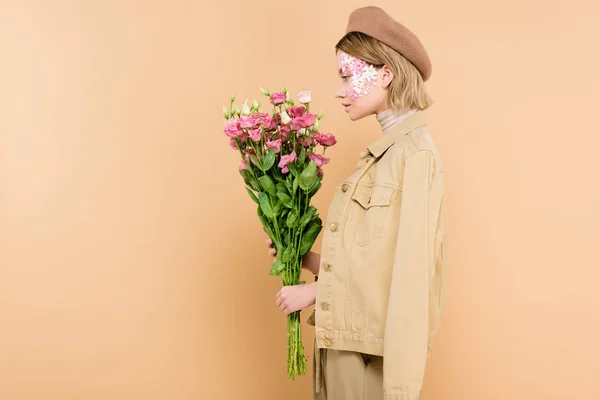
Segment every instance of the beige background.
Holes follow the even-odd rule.
[[[310,399],[310,377],[288,382],[285,372],[285,320],[273,304],[280,282],[267,274],[271,262],[264,247],[265,238],[237,171],[238,160],[222,133],[221,108],[234,91],[242,98],[261,99],[260,86],[275,89],[284,83],[293,93],[312,88],[315,107],[327,112],[321,128],[339,136],[316,204],[324,215],[334,187],[354,166],[358,153],[379,134],[375,118],[351,123],[332,94],[338,81],[333,46],[343,33],[348,12],[367,3],[360,1],[247,2],[169,1],[0,1],[0,352],[0,400],[152,399]],[[417,33],[430,52],[435,70],[428,86],[437,103],[429,112],[430,127],[446,163],[449,242],[449,295],[435,350],[428,366],[424,390],[427,400],[599,399],[600,307],[598,245],[600,222],[598,110],[600,6],[596,0],[403,1],[378,2]],[[308,325],[304,331],[307,353],[312,349],[312,333]]]

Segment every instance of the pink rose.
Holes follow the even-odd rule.
[[[230,147],[234,150],[238,150],[238,146],[236,142],[235,138],[231,137],[229,143]]]
[[[260,141],[261,139],[261,129],[252,129],[254,130],[249,130],[248,132],[250,139],[256,142]]]
[[[316,138],[316,142],[321,145],[326,147],[335,145],[337,142],[336,138],[331,134],[330,133],[326,134],[317,133]]]
[[[306,114],[302,116],[294,118],[291,122],[290,125],[291,129],[296,131],[303,128],[307,128],[313,125],[316,120],[317,115],[311,114]]]
[[[319,154],[311,153],[310,155],[310,159],[316,163],[318,167],[321,167],[326,164],[329,163],[330,159],[325,157],[324,156]]]
[[[279,92],[280,93],[275,93],[271,94],[271,103],[274,105],[278,105],[282,104],[286,101],[287,97],[286,94]]]
[[[272,141],[267,141],[267,147],[275,150],[275,153],[279,153],[281,148],[282,141],[281,139],[277,139]]]
[[[261,121],[266,131],[273,131],[277,129],[277,124],[272,116],[268,114],[264,114],[262,115],[261,116]]]
[[[260,115],[256,114],[252,116],[243,116],[241,117],[240,124],[241,128],[248,129],[255,129],[259,127],[260,123]]]
[[[240,125],[240,121],[238,120],[233,120],[228,123],[224,129],[224,133],[229,137],[239,137],[243,135],[243,132]]]
[[[306,112],[306,108],[303,106],[292,106],[294,107],[290,107],[287,112],[293,118],[302,117]]]
[[[315,122],[317,118],[317,115],[309,113],[303,116],[306,127],[312,126]]]
[[[244,170],[247,169],[247,164],[245,163],[249,162],[249,156],[247,152],[245,152],[244,156],[244,160],[243,158],[242,161],[239,167],[240,170]]]
[[[280,161],[278,165],[278,167],[282,169],[282,173],[288,173],[289,171],[289,167],[288,169],[287,164],[295,161],[297,156],[295,152],[293,150],[291,154],[282,156]]]
[[[280,127],[280,139],[281,137],[282,141],[286,141],[289,140],[290,136],[291,130],[289,126],[288,126],[285,125]]]

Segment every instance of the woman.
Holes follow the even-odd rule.
[[[346,34],[336,46],[341,83],[336,93],[351,121],[375,114],[384,134],[361,153],[356,171],[337,187],[327,215],[320,255],[311,251],[305,258],[303,266],[318,276],[315,283],[281,288],[276,300],[278,306],[286,314],[317,304],[311,320],[315,327],[314,398],[325,400],[420,400],[425,366],[438,325],[445,291],[443,249],[445,226],[443,199],[444,178],[441,160],[433,140],[426,128],[422,111],[431,105],[423,84],[431,74],[431,65],[426,52],[416,36],[378,7],[365,7],[354,11],[350,16]]]

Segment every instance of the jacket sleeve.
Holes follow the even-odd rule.
[[[427,357],[429,309],[430,271],[433,261],[433,236],[430,211],[433,195],[432,190],[435,168],[435,157],[430,150],[421,150],[407,157],[404,171],[399,225],[394,258],[384,341],[384,388],[385,400],[419,400]]]

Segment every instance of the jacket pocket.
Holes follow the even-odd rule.
[[[356,219],[354,237],[354,242],[361,246],[365,246],[381,235],[392,197],[393,189],[380,186],[370,187],[366,187],[358,186],[352,196],[354,218]]]

